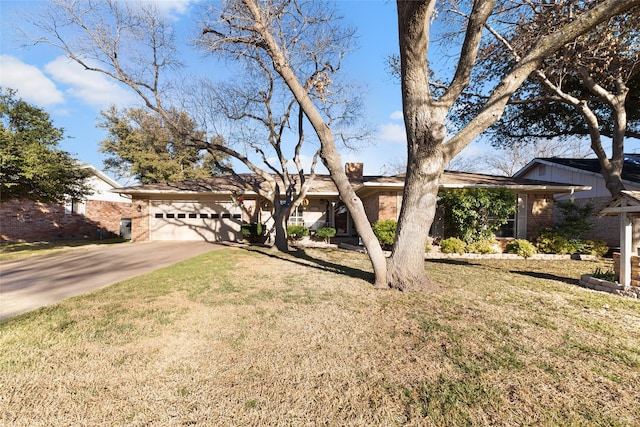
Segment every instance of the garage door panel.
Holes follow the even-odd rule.
[[[150,201],[150,218],[149,223],[151,240],[215,241],[235,241],[241,239],[241,214],[238,208],[229,202],[216,200],[207,202],[199,201],[170,202],[164,201]]]

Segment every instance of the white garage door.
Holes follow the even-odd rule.
[[[241,239],[241,227],[242,217],[240,208],[234,205],[231,200],[170,201],[161,200],[150,200],[149,216],[150,240],[209,241],[235,241]]]

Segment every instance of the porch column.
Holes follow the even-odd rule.
[[[633,226],[633,222],[624,208],[627,206],[626,201],[623,197],[622,202],[622,211],[620,214],[620,241],[621,245],[620,264],[620,283],[626,285],[631,285],[631,257],[633,252],[632,247]]]

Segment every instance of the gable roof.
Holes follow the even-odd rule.
[[[459,172],[445,171],[440,182],[440,189],[473,188],[499,188],[506,187],[522,192],[569,193],[577,191],[586,191],[592,187],[518,178]],[[125,194],[154,194],[158,195],[199,194],[224,194],[239,193],[252,194],[254,191],[248,191],[231,175],[220,175],[215,177],[168,183],[147,184],[120,188],[116,191]],[[405,173],[391,176],[365,176],[350,181],[358,194],[362,196],[376,191],[393,190],[401,191],[404,187]],[[329,175],[316,175],[309,190],[308,195],[325,196],[339,196],[338,190]],[[267,184],[263,177],[253,174],[237,174],[250,185],[258,185],[262,188],[268,190]]]
[[[597,215],[601,217],[609,215],[618,215],[622,212],[626,212],[635,215],[635,216],[640,215],[640,191],[633,191],[623,190],[598,210]]]
[[[588,173],[601,175],[601,166],[599,160],[595,158],[575,159],[577,158],[538,158],[534,159],[520,170],[514,174],[514,177],[520,177],[539,164],[556,165],[558,166]],[[640,154],[625,154],[622,175],[622,179],[625,181],[640,183]]]

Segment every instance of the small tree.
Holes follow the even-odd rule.
[[[100,143],[100,151],[108,155],[104,162],[106,168],[121,177],[133,177],[144,184],[159,182],[169,182],[208,177],[220,172],[220,168],[216,167],[215,163],[224,163],[223,159],[215,158],[199,145],[194,144],[193,140],[205,140],[204,132],[198,130],[197,125],[186,113],[173,110],[168,111],[175,121],[182,124],[180,134],[175,127],[167,126],[161,116],[142,108],[130,108],[120,111],[114,106],[101,113],[104,119],[97,125],[107,130],[108,137]]]
[[[16,97],[16,92],[10,89],[0,89],[0,196],[2,201],[11,199],[26,198],[43,202],[60,202],[66,198],[81,199],[91,192],[85,181],[90,172],[81,166],[69,153],[58,149],[57,146],[64,136],[63,129],[54,127],[48,113]]]
[[[593,229],[593,224],[589,219],[592,215],[594,211],[593,205],[588,203],[582,205],[578,203],[573,198],[569,200],[557,202],[556,205],[559,209],[561,214],[561,221],[554,227],[554,231],[559,234],[568,239],[581,239],[583,235]]]
[[[448,237],[456,237],[468,243],[484,240],[490,240],[495,237],[495,233],[502,225],[506,224],[509,216],[516,212],[516,195],[510,190],[502,188],[498,189],[490,189],[476,188],[474,189],[460,189],[443,192],[440,197],[440,204],[444,207],[446,230]]]

